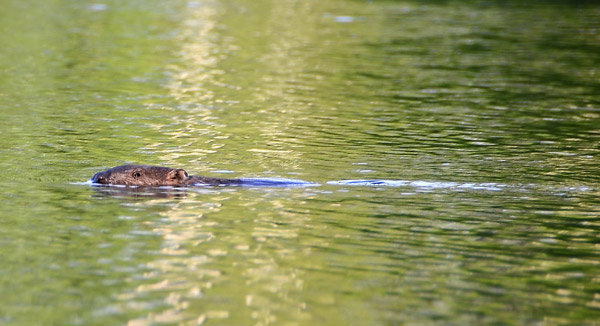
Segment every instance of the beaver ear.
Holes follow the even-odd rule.
[[[185,170],[181,169],[174,169],[169,172],[169,178],[175,180],[184,180],[188,178],[188,174]]]

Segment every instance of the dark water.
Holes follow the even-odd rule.
[[[3,1],[0,13],[0,109],[4,115],[0,122],[0,259],[0,325],[597,325],[600,318],[600,212],[599,197],[600,99],[600,6],[591,1],[243,1],[89,1]],[[126,163],[151,164],[185,168],[191,174],[224,177],[300,179],[320,185],[308,187],[209,187],[128,191],[120,188],[92,187],[84,182],[100,170]]]

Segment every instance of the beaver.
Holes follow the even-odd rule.
[[[231,185],[238,185],[242,183],[242,179],[230,179],[205,177],[189,175],[185,170],[166,167],[145,165],[122,165],[94,174],[91,180],[93,183],[107,185],[118,185],[144,187],[154,187],[167,186],[176,187],[199,186],[206,185],[210,186]]]

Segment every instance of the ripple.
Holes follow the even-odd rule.
[[[477,190],[500,191],[507,186],[502,184],[488,183],[477,184],[475,183],[466,183],[444,182],[422,181],[391,180],[374,179],[376,180],[351,180],[329,181],[325,183],[332,185],[360,186],[379,187],[377,186],[389,187],[410,187],[426,189],[464,189]]]

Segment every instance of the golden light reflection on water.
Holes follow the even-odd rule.
[[[168,307],[128,321],[129,326],[141,326],[159,323],[175,323],[183,325],[199,325],[215,319],[253,320],[255,325],[270,325],[278,322],[278,316],[291,314],[294,320],[310,320],[306,302],[299,299],[304,286],[303,273],[298,268],[282,265],[280,261],[296,257],[307,259],[310,252],[297,248],[299,226],[306,221],[306,215],[285,211],[287,204],[275,198],[266,203],[258,201],[229,205],[238,192],[204,191],[197,197],[192,193],[161,214],[159,221],[147,221],[153,233],[162,235],[162,243],[155,259],[145,264],[149,270],[143,277],[153,282],[140,285],[131,293],[124,293],[119,298],[125,302],[134,302],[142,298],[155,297],[158,293],[162,299],[159,305]],[[229,230],[220,235],[214,230],[222,230],[225,222],[214,221],[209,217],[219,215],[231,207],[243,207],[238,214],[243,227]],[[220,305],[226,292],[227,301],[242,302],[246,308],[236,307],[235,311],[230,309],[231,305]],[[272,212],[278,212],[283,223],[273,220]]]
[[[194,5],[189,5],[186,11],[186,15],[180,25],[180,31],[177,37],[178,43],[181,44],[180,54],[184,70],[179,66],[175,66],[169,67],[172,71],[171,81],[168,87],[172,96],[178,100],[196,102],[204,100],[211,99],[213,95],[208,88],[204,87],[206,83],[213,81],[215,75],[221,73],[214,68],[218,60],[214,50],[219,47],[213,42],[214,32],[216,25],[215,15],[217,14],[215,4],[211,2],[206,3],[194,3]]]
[[[178,103],[176,107],[163,106],[156,109],[163,111],[178,111],[165,116],[172,122],[168,124],[163,123],[152,126],[166,137],[165,142],[160,142],[149,145],[145,148],[149,151],[160,153],[160,161],[165,162],[174,162],[183,157],[191,164],[202,162],[207,155],[212,154],[224,145],[215,140],[229,138],[221,134],[213,128],[218,125],[217,119],[212,110],[207,106],[214,100],[214,93],[208,85],[216,83],[215,76],[224,73],[216,68],[220,58],[219,50],[221,45],[216,33],[218,10],[218,4],[214,2],[196,2],[192,1],[187,4],[175,39],[180,46],[179,50],[175,51],[178,55],[178,61],[166,67],[170,74],[170,81],[166,86],[172,99]],[[185,145],[169,149],[164,149],[167,142],[181,139],[190,139]]]
[[[160,152],[162,162],[174,162],[184,160],[190,163],[204,163],[209,155],[224,151],[224,141],[230,142],[229,130],[240,130],[254,139],[258,133],[261,141],[243,146],[243,138],[239,149],[230,148],[222,155],[236,151],[234,161],[241,155],[251,157],[247,161],[262,167],[263,171],[280,170],[290,172],[298,170],[301,152],[289,149],[304,145],[297,142],[294,133],[287,132],[303,114],[304,108],[296,105],[294,98],[289,96],[290,85],[307,90],[308,85],[298,84],[297,80],[304,70],[310,69],[305,52],[298,51],[316,37],[318,16],[308,14],[316,3],[277,2],[266,8],[258,7],[269,11],[265,22],[266,34],[256,37],[257,31],[236,30],[236,26],[229,26],[233,31],[227,32],[222,29],[223,22],[219,22],[226,13],[221,3],[193,3],[187,10],[176,39],[180,45],[179,60],[167,68],[172,72],[167,87],[172,98],[177,101],[176,113],[167,118],[174,122],[169,125],[161,124],[154,127],[170,140],[191,138],[185,146],[164,150],[165,142],[147,146],[148,151]],[[236,41],[261,43],[260,51],[251,56],[255,67],[240,81],[229,81],[225,73],[236,72],[237,68],[222,68],[223,61],[235,56]],[[233,109],[223,103],[236,101],[222,98],[215,93],[223,88],[234,89],[251,97],[249,102]],[[246,124],[243,118],[244,114],[263,116],[251,125]],[[299,9],[307,15],[298,15]]]
[[[177,206],[161,214],[166,222],[154,225],[153,233],[161,234],[164,240],[156,260],[146,264],[153,271],[144,276],[148,279],[156,279],[156,282],[138,286],[131,297],[143,297],[150,293],[164,293],[164,304],[170,308],[158,312],[150,313],[142,318],[137,318],[129,321],[127,325],[134,326],[151,325],[157,323],[183,323],[187,325],[199,325],[209,316],[213,318],[224,318],[229,314],[226,312],[217,312],[209,311],[202,314],[187,312],[190,307],[190,301],[199,299],[203,297],[203,290],[213,286],[213,279],[219,278],[223,273],[219,270],[207,267],[213,257],[223,255],[219,250],[209,250],[204,254],[195,254],[189,250],[215,239],[213,232],[205,231],[204,228],[214,226],[215,222],[204,220],[202,214],[194,214],[187,210],[181,210],[180,206],[189,204],[190,200],[182,200]],[[218,209],[218,207],[209,207],[208,211]]]

